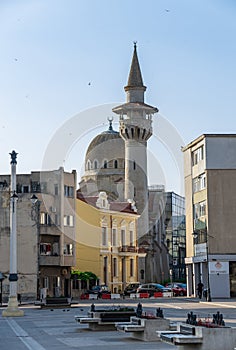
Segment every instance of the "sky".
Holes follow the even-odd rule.
[[[144,1],[138,0],[0,0],[0,138],[0,174],[10,173],[10,151],[15,150],[18,154],[17,173],[24,173],[44,169],[44,165],[52,169],[58,166],[64,166],[66,171],[78,170],[78,179],[83,172],[83,162],[86,149],[89,143],[96,134],[108,128],[107,117],[114,117],[114,128],[118,130],[118,116],[111,112],[112,107],[124,102],[126,98],[123,87],[126,85],[133,51],[133,42],[137,40],[137,50],[144,83],[147,87],[145,98],[146,103],[158,107],[159,111],[153,118],[154,137],[148,143],[149,185],[165,183],[167,190],[183,194],[183,156],[180,148],[204,133],[236,133],[236,120],[235,116],[236,104],[236,39],[236,4],[234,0],[148,0]]]

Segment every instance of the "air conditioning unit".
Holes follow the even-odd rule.
[[[61,272],[62,275],[67,275],[68,272],[66,268],[63,268]]]
[[[51,211],[52,213],[56,213],[57,209],[56,211],[56,207],[51,207]]]

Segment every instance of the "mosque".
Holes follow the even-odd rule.
[[[137,46],[134,42],[134,50],[127,84],[124,88],[126,95],[126,102],[116,107],[111,110],[119,116],[119,131],[114,130],[112,124],[113,118],[109,118],[109,126],[107,130],[97,135],[91,142],[88,147],[85,158],[85,170],[80,182],[77,198],[90,205],[102,195],[110,205],[108,209],[115,206],[124,212],[128,204],[137,217],[137,243],[139,248],[145,250],[145,255],[138,255],[137,280],[141,282],[162,282],[168,279],[169,270],[168,253],[165,236],[165,205],[164,186],[159,186],[148,188],[147,177],[147,143],[152,135],[152,119],[159,109],[145,103],[144,95],[147,87],[144,86],[137,53]],[[82,209],[78,208],[77,213]]]

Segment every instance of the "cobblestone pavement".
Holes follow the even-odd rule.
[[[81,325],[75,322],[74,316],[78,315],[87,316],[87,313],[93,301],[81,301],[70,308],[60,309],[41,309],[32,305],[21,305],[25,313],[24,317],[4,317],[0,316],[0,350],[23,350],[27,349],[36,350],[62,350],[66,349],[105,350],[112,349],[117,350],[122,348],[123,350],[134,349],[140,350],[153,349],[170,349],[174,350],[174,346],[160,342],[144,342],[132,339],[129,334],[116,331],[89,331],[87,325]],[[236,326],[236,304],[235,300],[218,300],[211,303],[201,302],[185,298],[175,298],[177,299],[153,300],[141,300],[144,312],[151,312],[155,314],[155,309],[159,307],[163,310],[165,319],[166,317],[173,321],[185,321],[187,313],[192,311],[200,318],[207,317],[219,310],[223,315],[227,325],[232,326]],[[138,301],[125,300],[117,301],[94,301],[95,305],[102,305],[107,308],[121,304],[136,307]]]

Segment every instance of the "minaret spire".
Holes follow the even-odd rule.
[[[129,74],[127,86],[126,85],[125,90],[129,89],[131,87],[144,87],[143,82],[141,71],[138,59],[137,52],[137,42],[134,42],[134,49],[131,66]],[[146,90],[146,87],[145,88]]]
[[[132,60],[129,74],[127,86],[124,87],[124,89],[127,94],[127,102],[144,102],[144,93],[147,87],[143,85],[143,81],[137,53],[137,43],[135,40],[134,44],[134,48]]]

